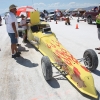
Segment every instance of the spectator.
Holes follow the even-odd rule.
[[[61,11],[57,11],[56,13],[58,21],[59,20],[60,20],[61,13],[59,12]]]
[[[57,19],[57,16],[55,11],[54,13],[54,21],[58,20]]]
[[[0,27],[2,24],[2,19],[0,15]]]
[[[100,10],[99,13],[96,17],[96,21],[98,32],[98,38],[100,41]],[[100,50],[100,46],[99,48],[95,48],[95,50]],[[98,53],[99,55],[100,53],[100,52]]]
[[[11,48],[12,54],[12,58],[20,57],[20,53],[22,52],[18,52],[17,47],[16,43],[17,45],[18,41],[18,38],[17,40],[18,36],[18,25],[16,17],[16,7],[13,3],[11,6],[10,4],[9,11],[11,11],[7,14],[6,19],[6,26],[8,34],[11,40]]]
[[[73,19],[72,13],[70,13],[70,19]]]
[[[20,24],[20,25],[23,29],[23,41],[24,43],[27,42],[27,21],[26,23],[27,17],[25,17],[22,13],[21,18],[22,18]],[[28,17],[28,14],[27,15]]]
[[[41,18],[45,18],[44,12],[41,12],[40,15]]]
[[[45,10],[43,11],[45,16],[45,21],[47,21],[48,16],[48,12]]]
[[[64,17],[66,17],[66,11],[63,12]]]

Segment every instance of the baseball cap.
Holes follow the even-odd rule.
[[[17,7],[17,6],[13,4],[9,6],[9,10],[13,9]]]

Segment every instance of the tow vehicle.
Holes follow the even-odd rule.
[[[96,17],[99,13],[100,9],[100,5],[99,3],[99,7],[94,7],[94,9],[91,11],[85,13],[85,19],[86,19],[88,24],[93,24],[91,23],[96,22]],[[98,8],[98,10],[96,12],[95,8]]]
[[[43,75],[46,81],[51,80],[53,76],[52,77],[53,72],[52,68],[53,66],[59,70],[76,88],[81,92],[90,96],[94,98],[98,98],[98,95],[96,89],[94,85],[94,80],[92,75],[91,72],[95,70],[98,66],[98,58],[94,50],[90,49],[88,49],[84,52],[83,56],[84,57],[80,59],[76,59],[68,50],[67,51],[64,47],[58,40],[56,36],[52,31],[49,24],[46,22],[40,22],[39,18],[39,14],[38,11],[35,11],[30,13],[30,23],[28,25],[28,32],[27,36],[29,41],[44,55],[41,59],[41,65],[43,73]],[[79,63],[82,61],[85,63],[83,64]]]

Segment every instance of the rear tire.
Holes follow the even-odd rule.
[[[70,22],[67,24],[70,25]]]
[[[92,24],[92,20],[90,16],[88,19],[87,17],[87,22],[88,24]]]
[[[46,81],[51,80],[52,76],[52,67],[49,57],[45,56],[43,56],[41,60],[41,64],[42,70],[45,80],[48,80]]]
[[[77,22],[79,22],[79,19],[77,19]]]
[[[66,25],[67,25],[66,21],[65,24]]]
[[[85,66],[91,71],[97,70],[96,69],[98,66],[98,59],[97,55],[94,50],[90,49],[88,49],[84,52],[83,57],[85,59],[84,62]]]

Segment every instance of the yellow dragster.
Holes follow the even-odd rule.
[[[98,58],[95,52],[91,49],[86,50],[83,55],[83,58],[78,60],[73,57],[73,55],[71,55],[69,51],[67,51],[64,47],[58,40],[56,36],[51,30],[50,25],[46,22],[40,22],[39,17],[39,12],[37,11],[35,11],[30,13],[30,23],[28,25],[28,32],[27,36],[29,41],[44,55],[41,59],[41,65],[44,77],[46,80],[50,80],[52,77],[52,66],[54,66],[62,73],[63,73],[66,78],[81,92],[90,96],[94,98],[98,98],[98,95],[94,85],[94,81],[93,77],[91,73],[91,71],[93,71],[97,68],[98,64]],[[83,66],[80,62],[81,60],[84,61],[84,65]]]

